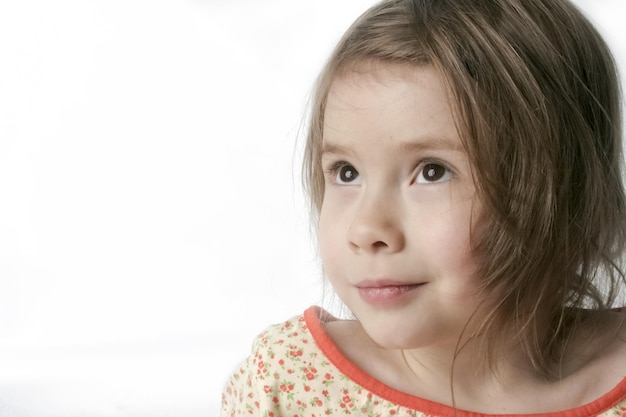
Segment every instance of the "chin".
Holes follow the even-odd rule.
[[[413,322],[404,318],[397,318],[390,321],[390,318],[382,319],[374,313],[376,315],[370,318],[357,316],[364,331],[368,336],[377,346],[387,349],[417,349],[429,347],[438,347],[455,348],[459,338],[461,330],[455,331],[451,328],[440,323],[431,323],[420,320]]]

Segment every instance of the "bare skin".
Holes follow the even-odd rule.
[[[594,328],[578,329],[579,340],[573,340],[569,354],[562,362],[562,379],[550,383],[537,377],[529,361],[516,346],[515,340],[510,340],[497,374],[478,376],[475,349],[471,341],[455,358],[458,342],[468,318],[483,305],[477,295],[478,282],[469,244],[472,219],[477,218],[481,208],[476,193],[468,157],[462,146],[443,82],[432,67],[384,64],[370,70],[345,74],[333,82],[326,106],[322,162],[326,176],[325,193],[320,215],[319,233],[320,251],[325,271],[335,291],[359,321],[331,321],[325,326],[330,337],[353,363],[380,381],[400,391],[457,408],[486,413],[536,413],[570,409],[595,400],[613,389],[626,376],[626,313],[604,313],[598,320],[614,323],[619,330],[611,342],[595,346],[585,343]],[[454,358],[454,380],[450,383]]]
[[[420,357],[420,362],[410,359],[411,353],[406,353],[402,350],[391,350],[380,347],[367,334],[357,320],[340,320],[326,323],[326,332],[348,359],[376,379],[397,390],[422,398],[470,411],[491,414],[525,414],[561,411],[578,407],[591,402],[606,394],[623,380],[626,374],[626,313],[607,313],[605,319],[621,324],[620,330],[611,343],[598,350],[592,359],[584,362],[573,359],[565,364],[567,376],[559,381],[547,382],[533,376],[528,363],[519,357],[520,363],[509,363],[502,367],[499,376],[491,375],[481,378],[470,369],[462,368],[472,363],[462,354],[455,364],[454,381],[454,404],[451,396],[450,371],[453,362],[421,357],[417,351],[412,354]]]

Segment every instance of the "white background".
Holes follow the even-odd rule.
[[[217,416],[221,390],[231,370],[247,355],[253,336],[269,324],[286,319],[322,299],[323,287],[300,186],[301,129],[307,100],[314,78],[341,32],[373,1],[215,0],[0,0],[0,416]],[[622,0],[579,0],[579,4],[599,23],[625,69],[626,48],[618,45],[626,9]]]

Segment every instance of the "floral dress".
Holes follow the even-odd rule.
[[[272,326],[259,335],[254,344],[253,352],[234,374],[224,390],[222,401],[222,417],[248,416],[277,417],[363,416],[370,417],[402,416],[423,417],[430,416],[453,417],[487,417],[487,415],[454,409],[448,406],[419,398],[396,390],[375,379],[358,368],[345,357],[334,344],[325,331],[320,316],[334,318],[318,307],[311,307],[302,315],[278,325]],[[626,377],[615,388],[595,401],[577,408],[556,413],[535,414],[531,417],[585,417],[589,416],[616,417],[626,417]]]

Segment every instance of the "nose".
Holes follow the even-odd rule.
[[[378,197],[362,201],[358,206],[354,215],[353,220],[348,231],[348,243],[355,252],[365,252],[372,253],[379,252],[392,253],[400,251],[405,247],[405,237],[401,223],[401,209],[389,198]]]

